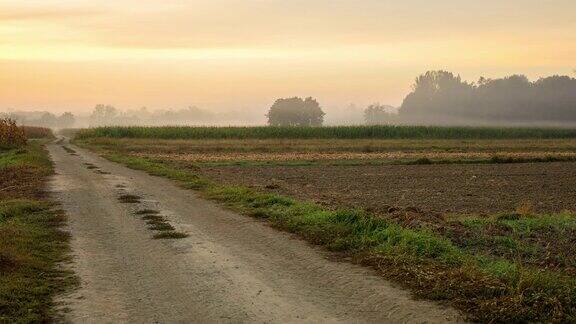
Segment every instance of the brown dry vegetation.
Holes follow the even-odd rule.
[[[429,160],[433,163],[470,162],[506,162],[515,161],[576,160],[576,139],[522,140],[385,140],[363,139],[354,140],[338,139],[308,139],[296,140],[292,139],[264,140],[253,139],[247,140],[166,140],[136,139],[117,139],[97,138],[86,140],[96,146],[114,147],[138,156],[155,159],[201,163],[235,164],[255,162],[269,164],[286,162],[290,163],[367,164],[397,163],[401,164]]]
[[[0,118],[0,149],[8,149],[22,147],[27,144],[27,139],[42,139],[53,138],[53,134],[50,128],[26,126],[18,126],[15,120],[8,118]]]
[[[15,121],[11,119],[7,118],[0,118],[0,149],[6,149],[20,147],[25,146],[27,138],[23,128],[17,126]]]
[[[28,126],[21,126],[21,127],[24,131],[25,134],[28,139],[49,139],[54,137],[52,130],[49,128],[42,127]]]
[[[502,151],[519,152],[541,152],[545,151],[562,152],[572,152],[576,150],[576,139],[518,139],[512,140],[502,139],[492,140],[480,139],[476,140],[472,139],[380,139],[205,139],[179,140],[107,138],[89,138],[83,140],[97,145],[114,146],[119,146],[132,152],[161,153],[176,153],[257,152],[262,153],[285,152],[391,152],[399,151],[414,152],[442,151],[447,152],[498,152]]]

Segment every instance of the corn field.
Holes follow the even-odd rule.
[[[27,142],[27,138],[24,129],[20,127],[18,127],[15,121],[9,118],[0,118],[0,148],[14,148],[24,146]]]
[[[428,139],[547,139],[576,138],[576,129],[564,128],[526,128],[518,127],[514,128],[498,127],[450,127],[428,126],[397,126],[386,125],[382,126],[343,126],[321,127],[187,127],[102,127],[82,130],[76,135],[79,139],[98,137],[121,138],[187,139],[307,139]]]
[[[42,127],[28,126],[21,126],[23,129],[27,138],[30,139],[40,139],[53,138],[54,136],[51,129],[49,128]]]

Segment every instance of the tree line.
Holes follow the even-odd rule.
[[[459,76],[447,71],[429,71],[417,78],[412,86],[412,90],[404,99],[396,114],[390,112],[378,105],[366,108],[365,117],[367,123],[416,124],[533,124],[568,125],[576,123],[576,79],[568,76],[551,76],[531,82],[525,75],[516,75],[495,79],[481,78],[476,82],[465,82]]]
[[[0,113],[0,118],[7,118],[13,120],[20,125],[34,126],[39,127],[58,129],[68,128],[72,128],[76,121],[75,115],[70,112],[66,112],[59,115],[45,111],[36,111],[32,112],[20,112]]]
[[[491,125],[576,125],[576,78],[556,75],[531,81],[524,75],[514,75],[502,78],[492,79],[482,77],[476,82],[465,82],[459,76],[447,71],[429,71],[416,78],[411,91],[405,98],[401,106],[397,108],[388,105],[376,104],[369,105],[364,111],[364,122],[369,125],[380,124]],[[322,125],[325,114],[316,100],[312,98],[295,98],[277,99],[268,112],[268,124],[290,126],[298,125],[317,126]]]
[[[153,125],[157,126],[164,125],[184,125],[192,123],[196,123],[200,124],[214,122],[219,116],[209,111],[193,106],[177,110],[151,110],[145,107],[133,110],[122,111],[111,105],[97,104],[88,118],[89,125],[93,127],[111,125],[121,126],[124,125]]]

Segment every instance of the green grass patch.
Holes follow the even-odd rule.
[[[74,286],[77,282],[73,274],[62,269],[58,264],[69,260],[69,235],[60,229],[65,220],[63,213],[55,209],[54,204],[25,196],[31,192],[17,187],[11,190],[22,191],[22,199],[0,199],[0,323],[40,323],[53,321],[55,315],[53,298],[57,294]],[[42,147],[43,142],[29,141],[27,146],[20,149],[0,153],[0,174],[7,168],[18,166],[29,170],[34,173],[36,179],[42,179],[34,186],[42,186],[45,182],[46,176],[52,173],[52,166],[46,151]],[[20,182],[19,186],[26,186],[28,183]],[[42,188],[36,188],[39,192]]]
[[[29,140],[27,145],[21,148],[0,152],[0,170],[9,167],[26,167],[35,168],[39,176],[46,176],[52,174],[52,163],[49,158],[47,153],[42,146],[47,142],[42,140]]]

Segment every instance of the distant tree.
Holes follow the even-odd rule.
[[[417,78],[413,86],[412,92],[406,96],[399,110],[399,116],[404,122],[415,123],[515,123],[576,123],[576,79],[568,76],[552,76],[532,82],[524,75],[514,75],[497,79],[480,78],[477,83],[469,83],[462,81],[460,77],[445,71],[429,71]]]
[[[48,128],[57,127],[58,123],[58,118],[53,114],[48,112],[44,112],[38,120],[33,122],[31,122],[37,126],[48,127]]]
[[[369,125],[387,124],[393,122],[396,116],[393,112],[395,108],[387,105],[382,105],[377,103],[368,106],[364,111],[364,119],[366,124]]]
[[[93,126],[97,126],[108,125],[114,123],[116,118],[118,117],[118,112],[116,108],[110,105],[106,105],[98,104],[94,109],[90,117],[90,124]]]
[[[413,91],[405,98],[401,108],[402,112],[417,117],[423,117],[427,119],[434,119],[444,114],[449,114],[452,118],[457,117],[460,113],[459,109],[464,107],[470,99],[471,94],[473,89],[472,85],[462,81],[460,77],[446,71],[429,71],[417,78],[413,86]]]
[[[75,122],[75,116],[70,112],[65,112],[59,117],[58,118],[58,126],[61,128],[72,128]]]
[[[268,124],[272,126],[321,126],[325,115],[317,101],[311,97],[306,98],[304,100],[298,97],[292,97],[294,98],[279,99],[274,103],[267,114],[268,120]]]

